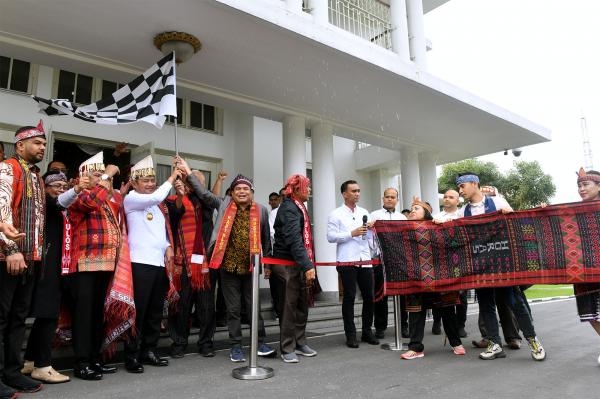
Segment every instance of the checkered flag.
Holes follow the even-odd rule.
[[[165,115],[177,116],[175,88],[176,81],[174,55],[169,54],[152,66],[148,70],[120,89],[95,103],[84,106],[78,106],[67,100],[61,99],[45,99],[33,96],[40,108],[40,112],[49,116],[62,115],[70,115],[88,122],[107,124],[121,124],[142,121],[153,124],[160,129],[164,125]]]

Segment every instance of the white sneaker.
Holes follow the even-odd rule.
[[[492,360],[498,358],[505,358],[506,354],[503,350],[501,346],[491,341],[490,340],[487,348],[485,352],[480,353],[479,358],[485,360]]]
[[[533,359],[537,361],[541,361],[545,359],[546,355],[545,351],[543,347],[537,337],[526,338],[531,350],[531,355]]]

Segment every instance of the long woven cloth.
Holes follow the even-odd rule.
[[[504,214],[498,212],[456,220],[439,225],[429,221],[376,221],[375,230],[382,252],[381,258],[385,267],[386,295],[400,295],[423,292],[437,292],[475,288],[509,286],[528,284],[547,284],[600,282],[600,200],[551,206],[545,208]]]

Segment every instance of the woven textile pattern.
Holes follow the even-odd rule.
[[[474,217],[464,218],[438,225],[428,221],[376,221],[375,230],[382,252],[382,259],[386,272],[386,295],[400,295],[423,292],[438,292],[476,288],[530,284],[590,283],[600,281],[600,201],[565,204],[506,214],[497,212]]]

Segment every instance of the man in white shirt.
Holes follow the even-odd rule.
[[[327,238],[329,242],[337,244],[336,257],[338,262],[348,262],[371,261],[371,256],[367,236],[367,225],[369,221],[369,212],[365,209],[357,206],[360,196],[360,188],[357,182],[353,180],[347,180],[341,186],[341,192],[344,199],[344,204],[329,214],[327,228]],[[346,345],[351,348],[358,348],[359,346],[356,336],[356,329],[354,321],[354,306],[357,283],[360,289],[363,300],[362,313],[362,332],[361,341],[374,345],[380,344],[371,329],[373,321],[373,275],[372,264],[366,265],[338,266],[337,270],[341,278],[344,290],[342,308],[342,313],[346,338]]]
[[[545,359],[546,353],[536,335],[530,314],[522,297],[519,287],[500,287],[496,288],[481,288],[476,290],[479,302],[479,311],[483,318],[489,339],[488,348],[478,356],[484,360],[489,360],[506,357],[501,345],[498,321],[496,313],[495,291],[500,291],[513,310],[519,325],[531,349],[531,355],[534,360],[540,361]],[[466,205],[460,209],[459,214],[465,217],[474,216],[497,211],[508,213],[514,211],[504,198],[497,196],[489,197],[484,195],[481,190],[478,176],[471,172],[465,172],[458,176],[456,182],[459,189],[459,194],[464,198]]]
[[[373,269],[374,281],[374,315],[375,337],[381,339],[385,337],[388,321],[388,297],[384,295],[384,284],[385,282],[384,269],[382,265],[375,265]],[[371,223],[380,220],[407,220],[406,216],[396,210],[398,199],[398,190],[391,187],[385,189],[383,195],[383,207],[372,212],[370,216]],[[408,314],[405,309],[405,303],[403,295],[401,298],[401,327],[403,335],[408,335]],[[370,241],[372,258],[376,259],[380,258],[380,251],[378,246],[374,239]]]
[[[173,260],[173,250],[168,232],[168,221],[159,205],[168,195],[176,179],[181,177],[181,171],[175,167],[167,181],[157,188],[154,170],[151,157],[146,157],[131,168],[131,180],[133,190],[124,199],[124,208],[128,225],[128,235],[134,290],[134,299],[136,311],[136,335],[125,346],[125,368],[131,373],[142,373],[144,369],[142,364],[157,366],[168,366],[168,360],[159,357],[155,352],[160,334],[160,325],[162,318],[164,301],[169,287],[168,273],[165,269]]]

